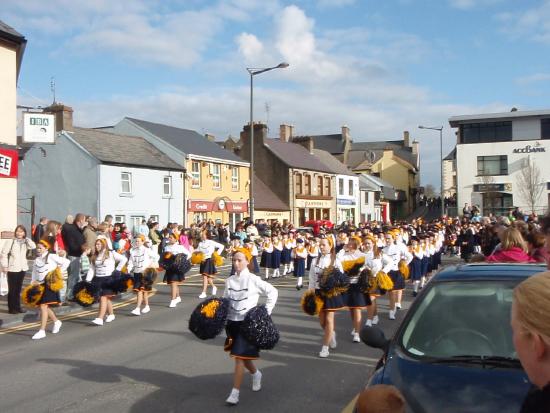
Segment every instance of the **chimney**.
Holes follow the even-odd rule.
[[[410,142],[410,136],[409,131],[404,131],[403,133],[403,137],[404,147],[411,147]]]
[[[342,139],[344,142],[349,142],[351,139],[350,132],[348,126],[344,125],[341,127],[341,131]]]
[[[281,124],[280,127],[280,140],[284,142],[288,142],[292,140],[294,130],[294,126],[285,124]]]
[[[56,131],[66,130],[65,131],[73,131],[73,110],[72,108],[61,103],[54,103],[48,107],[44,109],[44,113],[52,113],[55,117]]]
[[[307,143],[307,148],[310,154],[313,154],[314,145],[314,141],[312,137],[309,137]]]
[[[417,140],[413,140],[412,145],[412,153],[418,155],[419,153],[419,142]]]
[[[246,124],[240,134],[240,155],[243,160],[250,161],[250,124]],[[259,146],[264,144],[267,138],[267,125],[262,123],[256,122],[254,125],[254,150],[255,154],[259,147]]]
[[[207,133],[205,133],[205,137],[208,141],[213,142],[215,142],[215,136],[211,134]]]

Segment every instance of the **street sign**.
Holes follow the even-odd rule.
[[[53,114],[33,113],[23,113],[23,143],[34,143],[55,144],[55,118]]]

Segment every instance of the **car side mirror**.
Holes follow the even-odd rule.
[[[375,326],[364,326],[360,332],[360,337],[363,342],[369,346],[374,348],[378,348],[382,350],[386,351],[387,348],[390,342],[385,336],[383,331],[379,328]]]

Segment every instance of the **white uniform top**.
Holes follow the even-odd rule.
[[[167,252],[171,253],[174,255],[181,254],[185,254],[187,259],[189,259],[191,255],[190,251],[185,247],[183,245],[179,244],[175,243],[177,244],[169,244],[166,246],[164,251]]]
[[[418,259],[422,259],[424,257],[424,253],[423,249],[419,247],[418,249],[418,253],[413,247],[413,252],[412,252],[415,258],[416,257]]]
[[[244,320],[246,313],[252,308],[257,305],[260,295],[266,296],[266,309],[270,315],[278,298],[278,292],[276,288],[269,283],[263,280],[259,277],[251,273],[245,268],[242,272],[236,273],[225,280],[225,287],[223,297],[230,300],[228,319],[232,321],[240,321]]]
[[[401,243],[396,244],[392,244],[383,248],[382,252],[386,255],[391,259],[390,263],[384,266],[383,270],[386,274],[390,271],[398,271],[398,265],[400,260],[403,259],[408,265],[413,258],[407,247]]]
[[[357,250],[352,253],[344,250],[345,249],[341,249],[337,255],[337,259],[341,262],[356,260],[361,258],[365,258],[365,263],[366,261],[367,255],[361,251]],[[359,279],[359,274],[358,274],[354,276],[350,276],[350,284],[354,284],[358,283]]]
[[[253,257],[257,257],[259,254],[258,249],[254,243],[253,246],[252,244],[251,254]]]
[[[220,256],[224,249],[224,246],[221,244],[212,240],[207,239],[200,242],[197,248],[197,251],[199,251],[203,253],[204,257],[204,259],[208,259],[212,257],[212,255],[216,250]]]
[[[376,277],[379,271],[380,271],[386,266],[391,264],[391,258],[386,255],[382,253],[379,257],[375,258],[373,251],[369,251],[365,253],[367,257],[365,266],[370,269],[373,276]]]
[[[143,273],[147,268],[156,266],[159,258],[157,254],[153,250],[142,245],[139,247],[135,247],[130,250],[130,256],[127,268],[129,273],[133,272],[136,273]]]
[[[283,249],[283,243],[280,239],[275,245],[274,243],[274,248],[280,251],[284,250]]]
[[[301,246],[297,246],[294,250],[295,257],[297,258],[301,258],[306,259],[308,255],[307,247],[306,249],[303,245],[302,243]]]
[[[309,256],[313,257],[317,257],[319,254],[319,248],[316,244],[313,249],[313,251],[311,251],[311,246],[309,246],[307,247],[308,253]]]
[[[109,256],[104,259],[105,251],[100,254],[101,255],[96,258],[95,262],[91,261],[90,263],[90,267],[87,274],[86,280],[91,281],[93,277],[106,277],[111,275],[115,270],[115,265],[117,271],[121,271],[128,259],[123,255],[120,254],[115,251],[109,251]]]
[[[331,261],[331,257],[330,253],[325,255],[320,255],[314,260],[312,262],[309,273],[309,289],[319,289],[319,279],[322,274],[324,269],[330,266]],[[337,259],[334,260],[334,266],[342,272],[342,267],[340,261]]]
[[[266,247],[266,243],[263,243],[263,251],[265,251],[267,253],[272,253],[273,251],[273,245],[270,241],[269,243]]]
[[[34,261],[33,266],[32,272],[31,281],[36,281],[43,284],[45,278],[48,273],[54,270],[59,266],[62,271],[66,271],[70,263],[71,262],[67,259],[59,256],[53,253],[46,252],[41,256],[36,257]]]
[[[291,249],[293,248],[293,244],[292,240],[288,239],[284,241],[284,247],[287,249]]]

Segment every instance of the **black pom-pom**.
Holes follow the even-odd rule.
[[[125,292],[133,287],[133,278],[131,275],[119,272],[120,271],[115,271],[111,277],[110,288],[115,294],[119,294]]]
[[[191,261],[187,258],[185,254],[179,254],[175,255],[169,254],[165,254],[165,255],[162,261],[162,266],[167,272],[174,273],[184,275],[191,269],[192,265]]]
[[[273,349],[279,340],[280,336],[279,331],[273,322],[271,317],[268,313],[267,308],[263,305],[257,306],[248,311],[241,326],[241,333],[245,339],[262,350],[268,350]]]
[[[141,278],[141,281],[142,285],[146,291],[151,291],[154,284],[156,280],[158,273],[156,269],[154,268],[147,268],[144,272]]]
[[[76,302],[80,305],[84,307],[88,307],[90,306],[99,299],[99,292],[97,286],[89,282],[85,281],[80,281],[74,286],[73,291],[74,298]]]
[[[229,308],[229,300],[225,298],[214,297],[206,300],[199,304],[192,313],[189,322],[189,330],[197,337],[202,340],[212,339],[221,333],[225,326]]]
[[[303,311],[307,314],[313,316],[319,314],[323,306],[323,302],[321,298],[317,296],[313,290],[308,290],[303,294],[301,301],[301,306]]]
[[[335,269],[327,276],[323,276],[320,281],[320,289],[324,291],[331,291],[336,288],[341,289],[347,288],[349,285],[349,277],[344,273],[336,269]]]
[[[44,292],[44,285],[33,285],[31,284],[24,288],[21,296],[22,300],[26,305],[31,306],[36,306],[41,299]]]

